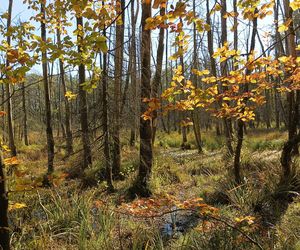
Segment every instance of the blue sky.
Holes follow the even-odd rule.
[[[18,20],[24,21],[28,21],[30,17],[36,14],[36,12],[32,10],[28,9],[26,4],[23,4],[23,0],[14,0],[13,7],[13,23],[20,21]],[[264,34],[265,32],[270,30],[270,26],[272,26],[272,16],[270,16],[263,20],[259,20],[259,32],[264,44],[266,48],[268,43],[266,40],[269,37]],[[238,27],[240,27],[240,47],[243,47],[243,43],[245,43],[246,39],[249,38],[247,32],[243,32],[244,27],[246,27],[246,26],[242,24]],[[156,31],[152,33],[152,43],[154,56],[156,55],[157,33]],[[0,13],[7,11],[8,5],[8,0],[0,0]],[[40,65],[36,65],[33,70],[34,71],[40,72]],[[228,1],[228,12],[232,7],[230,1]],[[256,48],[259,52],[260,48],[260,47],[259,43],[258,43]],[[229,33],[229,40],[233,40],[231,38],[232,34]],[[39,25],[37,25],[37,29],[36,32],[39,32]],[[157,13],[155,12],[157,11],[153,10],[153,14]],[[228,21],[228,27],[230,27],[231,26]],[[172,40],[172,36],[170,34],[170,40]],[[203,13],[199,14],[203,15]],[[126,31],[125,34],[127,33]]]

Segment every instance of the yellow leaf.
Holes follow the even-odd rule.
[[[69,101],[70,100],[75,99],[77,96],[77,94],[75,94],[72,92],[71,91],[67,91],[65,95]]]
[[[288,30],[289,29],[289,25],[290,25],[292,20],[290,19],[288,20],[282,24],[280,26],[279,24],[278,32],[284,32]]]
[[[296,0],[290,3],[290,7],[291,7],[293,11],[295,11],[300,8],[300,1],[298,0]]]
[[[25,208],[28,206],[24,203],[16,203],[14,204],[9,204],[9,206],[8,210],[10,211],[20,209]]]

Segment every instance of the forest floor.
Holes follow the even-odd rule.
[[[20,146],[18,160],[22,162],[14,168],[9,178],[9,184],[11,205],[10,220],[12,231],[12,245],[14,249],[130,249],[296,249],[300,249],[300,207],[299,190],[295,189],[299,182],[292,186],[278,185],[281,171],[279,161],[281,148],[287,135],[279,131],[263,131],[254,133],[249,132],[244,143],[242,164],[244,183],[236,188],[228,171],[231,167],[232,159],[224,156],[223,137],[215,137],[211,132],[203,133],[204,152],[200,155],[194,147],[194,142],[189,138],[193,149],[184,151],[180,149],[181,136],[175,132],[170,135],[159,133],[156,140],[154,164],[150,186],[153,193],[153,199],[169,196],[181,201],[198,198],[203,198],[203,203],[217,209],[219,221],[214,221],[209,218],[199,218],[193,211],[174,211],[155,218],[138,218],[124,213],[118,209],[123,203],[132,204],[127,198],[128,191],[134,181],[139,160],[137,147],[129,147],[124,138],[122,150],[122,170],[126,180],[114,182],[117,191],[109,195],[106,191],[106,184],[102,180],[103,161],[99,152],[94,164],[90,169],[86,170],[83,182],[77,179],[69,179],[65,173],[69,173],[71,169],[76,169],[80,157],[77,153],[65,161],[63,148],[56,147],[55,171],[53,179],[54,187],[50,188],[39,187],[45,172],[47,155],[46,149],[37,135],[32,135],[34,143],[27,147]],[[300,169],[299,158],[294,163],[297,175]],[[293,199],[283,199],[283,194],[295,194]],[[17,204],[24,204],[23,208],[16,209]],[[76,147],[80,147],[79,141]]]

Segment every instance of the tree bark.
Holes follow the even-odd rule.
[[[136,140],[136,136],[137,124],[138,124],[137,119],[138,114],[137,95],[137,78],[136,71],[137,73],[137,68],[136,63],[137,65],[136,52],[137,48],[136,43],[136,25],[139,8],[137,6],[136,14],[134,12],[135,1],[133,0],[132,0],[131,5],[131,18],[132,38],[131,50],[132,54],[131,56],[132,62],[131,82],[132,90],[131,107],[132,113],[131,117],[132,121],[132,123],[130,135],[130,146],[134,146]],[[139,6],[139,2],[136,5]]]
[[[221,13],[221,41],[223,47],[227,41],[227,20],[225,16],[227,12],[227,4],[226,0],[221,0],[221,6],[222,4]],[[232,138],[232,133],[231,135],[232,127],[231,119],[225,118],[223,118],[223,122],[227,148],[230,155],[233,155]],[[228,66],[226,61],[225,61],[221,63],[221,74],[222,76],[226,76],[228,72],[227,66],[228,68]],[[222,91],[225,91],[229,89],[226,87],[221,86]],[[236,42],[237,41],[233,42],[236,43]]]
[[[240,184],[241,182],[241,166],[240,162],[242,145],[243,145],[244,133],[245,124],[240,118],[237,123],[237,143],[235,151],[234,160],[234,175],[236,184]],[[253,52],[255,48],[255,42],[257,31],[257,18],[256,16],[253,20],[253,24],[251,40],[250,45],[249,53]],[[245,83],[245,85],[242,91],[244,92],[248,92],[249,88],[248,83]],[[246,76],[251,74],[251,71],[248,67],[245,72],[245,76]],[[246,98],[244,102],[248,102]],[[257,11],[257,9],[255,9],[255,14]]]
[[[291,165],[292,156],[300,153],[298,147],[300,139],[299,140],[300,134],[297,135],[297,127],[299,120],[299,92],[298,90],[295,97],[295,91],[292,91],[287,94],[288,108],[288,141],[284,145],[281,156],[281,163],[283,171],[282,179],[287,179],[290,177],[292,172]],[[285,13],[285,20],[292,20],[289,26],[288,31],[286,46],[286,50],[288,55],[295,59],[297,57],[296,50],[295,35],[295,31],[293,25],[293,11],[290,7],[290,3],[289,0],[285,0],[283,1]]]
[[[120,173],[121,167],[121,157],[120,134],[120,114],[121,92],[122,75],[123,59],[124,37],[124,18],[125,16],[123,12],[125,7],[125,1],[117,0],[116,4],[117,6],[117,15],[120,15],[121,21],[123,23],[116,23],[116,29],[115,52],[115,61],[114,68],[115,66],[114,78],[115,76],[114,83],[114,95],[113,130],[112,139],[113,137],[113,153],[112,166],[113,176],[117,179],[121,177]]]
[[[148,109],[148,105],[144,102],[143,103],[144,98],[151,98],[151,53],[151,31],[145,29],[146,21],[147,18],[151,17],[151,1],[144,2],[142,4],[142,17],[141,21],[142,33],[141,56],[141,104],[140,115],[144,114]],[[150,191],[148,185],[151,173],[152,165],[153,152],[152,151],[152,135],[151,120],[144,120],[141,116],[140,121],[140,160],[138,177],[137,184],[136,193],[142,196],[150,196]]]
[[[68,156],[72,154],[73,152],[73,142],[71,126],[70,113],[70,106],[69,101],[66,95],[67,91],[65,80],[65,73],[63,61],[60,58],[59,61],[59,65],[61,81],[62,85],[62,89],[64,97],[65,113],[65,122],[66,140],[66,144],[67,154]],[[60,48],[61,46],[61,34],[59,29],[57,29],[57,43]]]
[[[159,38],[157,50],[156,61],[156,69],[152,84],[152,98],[156,98],[157,100],[159,97],[159,92],[158,94],[160,83],[161,85],[161,79],[163,62],[164,48],[164,38],[165,28],[161,27],[159,31]],[[158,113],[156,109],[153,113],[152,122],[152,144],[154,144],[157,127],[158,119],[157,120]],[[161,6],[160,10],[160,14],[161,16],[165,15],[165,8]]]
[[[7,129],[8,127],[9,146],[11,151],[11,155],[14,156],[18,155],[17,154],[14,137],[13,125],[12,108],[12,101],[11,94],[10,83],[7,83],[5,87],[6,97],[7,101],[6,102],[7,124],[8,123]],[[13,4],[13,0],[9,0],[8,14],[7,23],[7,28],[8,30],[11,26],[12,12]],[[9,47],[11,44],[11,35],[7,36],[7,43]],[[7,58],[6,63],[6,64],[7,69],[10,65],[10,64]]]
[[[3,250],[9,250],[10,248],[10,237],[9,233],[8,214],[8,196],[7,192],[6,183],[5,168],[3,159],[2,150],[0,150],[0,248],[1,246]]]
[[[81,129],[81,133],[83,148],[83,158],[82,171],[92,164],[92,158],[90,144],[88,121],[88,114],[87,101],[86,92],[83,87],[82,84],[84,84],[86,80],[85,77],[85,66],[82,62],[79,66],[79,109],[80,117]],[[79,17],[76,17],[77,23],[77,29],[80,29],[80,33],[79,31],[77,37],[78,45],[78,53],[82,54],[84,49],[82,46],[82,42],[84,38],[83,23],[83,19],[80,15]]]
[[[109,132],[109,126],[108,105],[108,93],[107,86],[108,88],[107,75],[107,56],[104,52],[103,57],[102,78],[102,103],[103,115],[102,113],[103,118],[102,123],[104,139],[104,143],[103,147],[105,160],[106,178],[107,183],[109,192],[114,190],[112,175],[111,156],[110,157]],[[106,31],[104,27],[103,36],[106,36]]]
[[[44,91],[46,118],[46,130],[47,140],[48,162],[48,175],[52,174],[54,170],[53,161],[54,163],[54,141],[52,127],[52,120],[50,95],[50,91],[48,79],[47,57],[47,53],[45,49],[42,52],[42,61],[43,77]],[[43,1],[41,4],[41,14],[43,18],[42,17],[41,26],[41,37],[43,42],[46,43],[47,38],[46,37],[45,12],[45,4]]]
[[[26,84],[22,83],[22,100],[23,116],[23,125],[24,141],[25,145],[27,146],[29,145],[28,132],[27,115],[26,98],[26,94],[25,85]]]

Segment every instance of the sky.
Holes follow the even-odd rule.
[[[13,7],[13,23],[20,21],[18,20],[24,21],[28,21],[30,17],[36,14],[35,11],[31,10],[27,8],[26,4],[23,4],[23,0],[14,0]],[[262,21],[260,19],[258,23],[259,25],[259,32],[262,39],[265,47],[267,47],[270,41],[268,41],[268,36],[265,37],[266,32],[272,27],[273,17],[269,16]],[[152,46],[154,58],[156,56],[157,38],[157,33],[155,30],[152,34]],[[6,11],[8,7],[8,0],[0,0],[0,14]],[[240,40],[240,47],[243,48],[243,44],[245,44],[245,40],[249,38],[245,34],[247,33],[241,31],[239,36]],[[33,67],[33,72],[41,72],[41,65],[37,65]],[[231,1],[228,1],[228,11],[232,10]],[[240,23],[239,28],[241,30],[243,30],[243,26],[246,27],[245,24]],[[206,0],[197,1],[195,2],[200,5],[206,1]],[[260,50],[260,46],[258,42],[256,49]],[[228,30],[231,26],[230,21],[228,23]],[[38,24],[36,32],[39,33],[39,26]],[[206,13],[201,11],[200,15],[204,15]],[[232,41],[231,36],[229,32],[229,39]],[[158,11],[153,10],[153,15]],[[125,31],[125,36],[127,35],[127,31]],[[171,35],[168,37],[173,38]],[[213,2],[215,1],[210,1]]]

